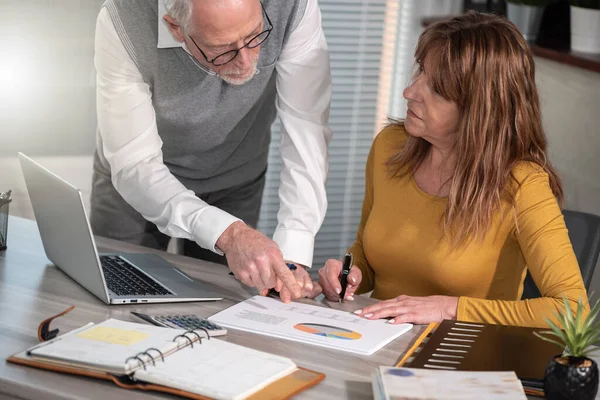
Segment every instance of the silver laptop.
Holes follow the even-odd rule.
[[[193,279],[156,254],[137,254],[121,253],[99,254],[92,233],[80,190],[73,186],[21,153],[18,153],[19,158],[43,244],[47,257],[60,269],[93,294],[108,304],[154,303],[222,300],[221,296],[213,286]]]

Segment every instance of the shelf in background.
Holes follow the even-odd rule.
[[[570,51],[561,51],[541,46],[531,43],[530,46],[532,53],[536,56],[573,66],[595,72],[600,73],[600,54],[593,54],[581,53]]]
[[[554,61],[591,71],[593,72],[600,73],[600,54],[591,54],[575,52],[567,50],[559,50],[547,47],[540,46],[534,43],[530,43],[530,48],[535,56],[548,59]],[[430,17],[422,19],[422,25],[425,27],[444,19],[449,18],[449,16],[440,16],[436,17]]]

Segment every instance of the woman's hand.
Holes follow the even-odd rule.
[[[356,314],[370,320],[392,317],[389,323],[394,324],[404,323],[425,324],[432,322],[440,322],[445,319],[456,319],[458,301],[458,297],[442,296],[412,297],[413,296],[400,295],[398,297],[375,304],[353,312]]]
[[[318,282],[322,288],[324,294],[329,301],[337,301],[341,292],[340,275],[342,268],[342,262],[335,259],[329,259],[319,271],[319,280]],[[353,294],[357,289],[362,279],[362,275],[361,270],[353,265],[348,275],[348,283],[345,295],[344,300],[353,300]]]

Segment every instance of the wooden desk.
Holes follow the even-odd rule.
[[[46,258],[35,222],[11,216],[9,221],[7,250],[0,253],[0,359],[0,398],[39,399],[107,398],[114,399],[140,399],[175,398],[171,396],[120,389],[111,383],[85,378],[45,371],[6,363],[5,358],[37,343],[37,328],[40,321],[63,310],[72,304],[77,307],[68,314],[56,320],[52,326],[60,328],[62,333],[90,322],[100,322],[108,318],[138,321],[129,311],[156,313],[190,313],[207,317],[257,293],[242,285],[229,274],[226,267],[181,256],[161,252],[157,252],[195,278],[214,283],[222,289],[225,300],[217,302],[144,305],[106,305],[51,264]],[[327,377],[323,382],[299,395],[297,399],[372,399],[371,375],[377,365],[393,365],[422,330],[423,326],[415,326],[413,329],[371,356],[361,356],[233,330],[229,330],[225,340],[291,358],[299,365],[326,373]],[[133,252],[148,252],[148,249],[108,239],[98,238],[97,243],[101,251],[111,250]],[[305,302],[320,304],[324,306],[353,310],[373,301],[358,295],[354,302],[341,305],[325,301],[301,300]]]

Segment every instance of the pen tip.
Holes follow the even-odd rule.
[[[342,303],[342,299],[338,299],[338,303],[341,304]]]

